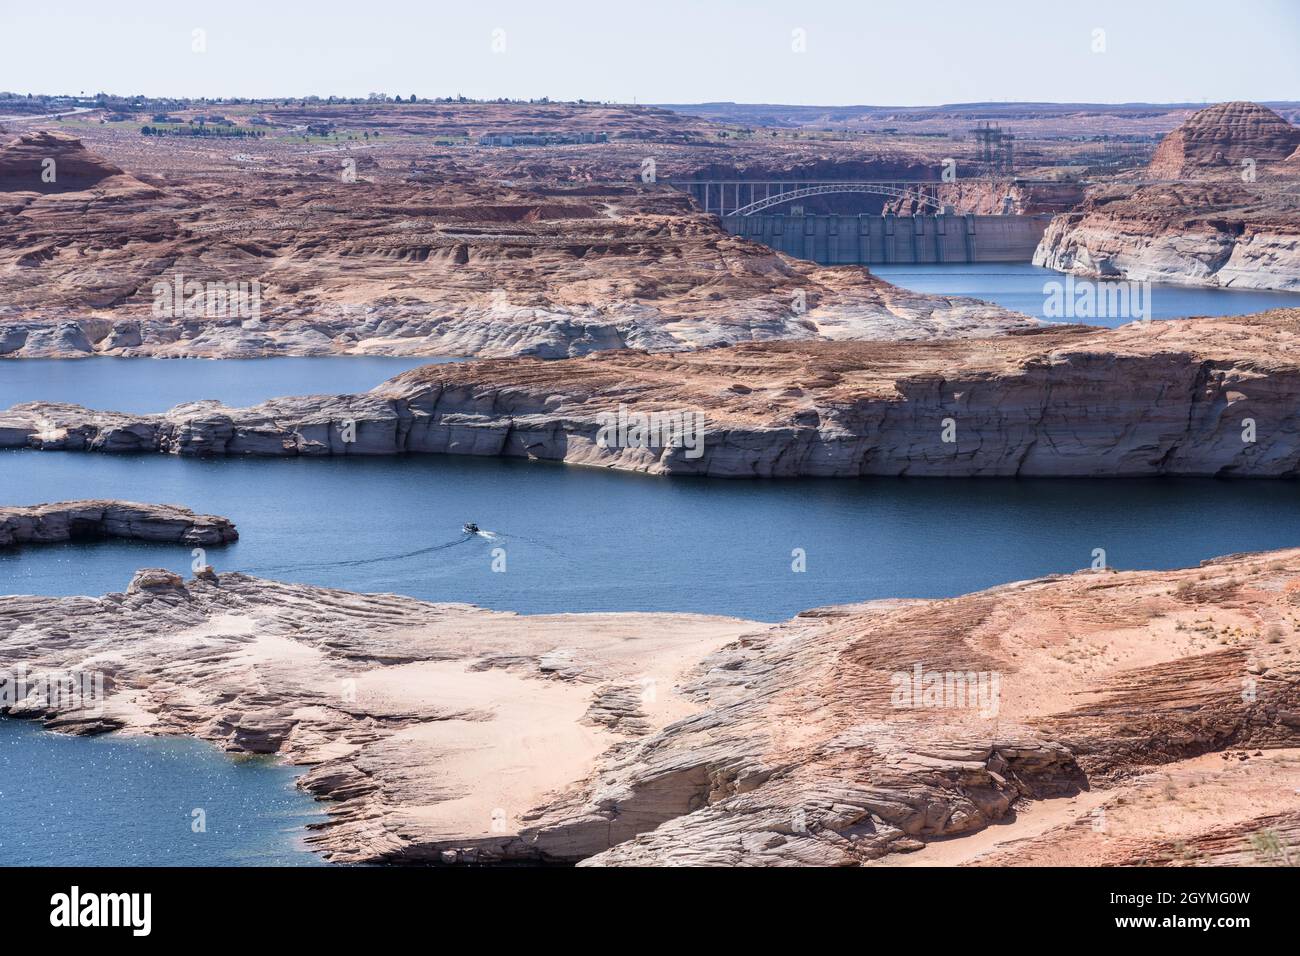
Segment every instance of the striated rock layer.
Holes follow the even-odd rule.
[[[1087,276],[1225,287],[1300,291],[1300,130],[1270,110],[1252,103],[1235,102],[1212,106],[1195,114],[1163,139],[1141,183],[1115,182],[1092,188],[1078,209],[1053,219],[1035,253],[1034,264]]]
[[[1300,428],[1293,416],[1300,390],[1300,310],[1281,310],[1253,316],[1134,324],[1110,331],[1070,325],[990,339],[923,343],[766,343],[672,355],[613,352],[560,362],[516,360],[428,366],[407,372],[365,394],[277,399],[245,410],[198,401],[156,416],[94,411],[71,405],[27,403],[0,414],[0,447],[109,452],[160,452],[184,455],[369,455],[439,453],[521,457],[663,474],[732,477],[904,475],[961,476],[1087,476],[1202,475],[1273,477],[1300,474]],[[652,413],[703,429],[665,442],[614,427],[623,416]]]
[[[1233,183],[1167,183],[1139,186],[1109,185],[1093,189],[1078,211],[1054,217],[1034,253],[1033,264],[1089,277],[1233,288],[1300,291],[1300,180],[1264,186]]]
[[[19,507],[0,507],[0,546],[53,543],[77,539],[121,538],[202,546],[221,545],[237,540],[238,534],[232,522],[225,517],[197,514],[183,507],[161,504],[145,504],[116,500],[80,500]]]
[[[1234,101],[1213,105],[1197,112],[1163,138],[1148,167],[1151,174],[1171,179],[1198,174],[1206,170],[1225,167],[1239,167],[1244,159],[1260,164],[1285,161],[1300,148],[1300,131],[1272,110],[1249,101]]]
[[[334,860],[382,862],[584,861],[595,864],[839,865],[931,859],[981,839],[984,828],[1132,786],[1162,767],[1175,774],[1209,754],[1266,754],[1300,747],[1300,549],[1219,559],[1195,569],[1164,572],[1086,572],[1017,583],[954,599],[876,602],[812,610],[777,626],[678,614],[517,615],[225,575],[184,582],[166,571],[140,571],[126,592],[97,598],[0,597],[0,668],[43,674],[94,671],[103,676],[104,697],[74,706],[30,696],[8,710],[71,734],[122,730],[199,736],[235,752],[274,753],[311,768],[300,784],[329,802],[329,817],[311,841]],[[1209,859],[1240,862],[1257,830],[1278,828],[1278,808],[1235,796],[1229,780],[1217,797],[1217,818],[1182,830],[1220,847]],[[1272,764],[1269,787],[1296,789],[1300,760]],[[1145,847],[1124,836],[1117,857],[1160,852],[1161,834],[1147,830]],[[1014,861],[1017,843],[999,849]]]
[[[66,134],[40,133],[0,149],[0,357],[116,356],[203,357],[357,354],[569,357],[619,347],[666,351],[768,339],[859,338],[921,339],[952,335],[983,335],[1037,324],[1029,318],[973,299],[922,295],[895,288],[859,268],[826,269],[730,235],[683,192],[665,184],[495,182],[481,170],[464,170],[426,185],[385,173],[372,176],[353,158],[278,170],[175,171],[143,182],[102,161]],[[66,172],[55,188],[41,180],[42,157]]]

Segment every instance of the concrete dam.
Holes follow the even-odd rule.
[[[938,264],[1029,262],[1053,215],[959,215],[942,213],[910,215],[879,214],[841,215],[832,214],[796,215],[756,213],[720,216],[724,228],[732,234],[760,242],[786,254],[825,265]]]

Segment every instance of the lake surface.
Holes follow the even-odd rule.
[[[198,459],[0,451],[0,503],[16,505],[93,496],[173,503],[233,518],[242,534],[239,543],[205,553],[218,571],[241,570],[278,579],[365,591],[385,591],[531,613],[626,610],[707,612],[776,621],[817,605],[890,597],[946,597],[1010,581],[1086,568],[1100,547],[1114,568],[1171,568],[1233,552],[1300,545],[1300,483],[1279,481],[911,479],[765,481],[675,480],[519,461],[441,457],[329,459]],[[320,812],[309,796],[293,789],[294,770],[263,760],[234,760],[197,740],[161,738],[66,738],[18,721],[0,720],[0,862],[7,864],[308,864],[320,861],[301,847],[302,825]],[[279,395],[362,391],[431,359],[349,357],[223,361],[98,359],[0,362],[0,408],[29,400],[72,401],[96,408],[146,412],[205,397],[243,406]],[[189,548],[106,540],[0,551],[0,593],[97,594],[123,590],[138,567],[161,566],[189,575]],[[891,267],[872,271],[912,289],[980,297],[1029,314],[1042,314],[1043,283],[1059,275],[1029,266]],[[1233,314],[1294,303],[1296,296],[1159,286],[1153,297],[1154,315]],[[190,830],[194,808],[206,810],[207,833]],[[464,521],[474,521],[496,537],[462,535]],[[795,548],[806,553],[806,572],[791,571]],[[505,549],[506,572],[492,571],[495,549]]]
[[[206,743],[188,738],[69,737],[43,731],[37,723],[0,718],[0,865],[70,866],[123,865],[320,865],[322,860],[302,845],[303,826],[323,818],[319,803],[293,786],[296,771],[261,758],[231,759]],[[194,832],[195,810],[202,810],[204,832]]]
[[[234,519],[242,540],[205,553],[217,570],[241,570],[273,578],[365,591],[391,591],[437,601],[461,601],[527,613],[623,610],[708,612],[777,621],[811,606],[884,597],[944,597],[1019,579],[1088,567],[1098,547],[1117,568],[1170,568],[1237,551],[1300,545],[1300,484],[1288,481],[1022,479],[674,480],[541,463],[442,456],[333,459],[193,459],[159,455],[113,456],[58,452],[0,451],[6,502],[21,504],[83,496],[174,502]],[[0,551],[0,591],[92,595],[123,590],[138,567],[159,566],[190,574],[191,553],[184,547],[106,540]],[[499,538],[461,535],[461,524],[472,520]],[[791,572],[792,551],[806,550],[807,572]],[[506,572],[492,572],[493,550],[505,549]]]
[[[886,281],[919,292],[934,294],[971,296],[1048,321],[1063,321],[1045,313],[1046,295],[1044,287],[1049,282],[1064,283],[1066,277],[1062,273],[1028,264],[963,264],[954,265],[871,266],[870,271]],[[1216,316],[1239,315],[1285,307],[1300,307],[1300,293],[1220,289],[1168,284],[1152,284],[1150,296],[1151,319],[1164,319],[1194,316]],[[1090,325],[1114,327],[1128,323],[1131,318],[1090,318],[1083,321]]]
[[[28,401],[57,401],[84,405],[99,410],[148,413],[164,411],[180,403],[215,398],[232,407],[243,407],[284,395],[356,393],[367,390],[400,373],[420,365],[456,361],[450,358],[349,356],[220,360],[194,359],[135,359],[115,358],[0,360],[0,410]]]

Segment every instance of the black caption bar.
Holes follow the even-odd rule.
[[[1086,939],[1095,934],[1199,934],[1228,940],[1227,935],[1286,926],[1293,893],[1290,869],[1060,869],[642,870],[532,868],[335,868],[291,869],[0,868],[0,910],[9,931],[82,943],[101,938],[133,943],[151,940],[216,942],[248,940],[250,932],[290,931],[295,939],[340,944],[349,939],[373,941],[375,932],[432,932],[440,941],[521,927],[567,926],[569,932],[598,928],[626,932],[641,922],[736,921],[737,909],[798,927],[811,907],[849,919],[868,917],[897,925],[913,918],[921,925],[1002,919],[1013,909],[1016,931],[1055,931]]]

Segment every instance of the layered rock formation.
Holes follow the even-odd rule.
[[[1051,221],[1034,255],[1034,264],[1090,277],[1236,288],[1300,291],[1300,180],[1285,187],[1222,183],[1157,184],[1135,188],[1116,185],[1095,188],[1077,212],[1057,216]]]
[[[86,150],[79,140],[65,133],[48,131],[39,131],[22,135],[0,149],[0,194],[33,193],[81,192],[101,187],[106,190],[114,186],[144,185],[125,174],[123,170]]]
[[[9,710],[66,732],[126,731],[195,735],[235,752],[274,753],[311,768],[300,784],[329,802],[329,819],[310,839],[333,860],[383,862],[583,861],[595,864],[772,865],[936,861],[969,844],[1014,861],[1024,822],[1078,808],[1080,799],[1133,792],[1154,770],[1183,775],[1211,754],[1263,756],[1300,746],[1300,549],[1228,558],[1175,572],[1088,572],[1013,584],[951,600],[875,602],[809,611],[779,625],[670,614],[528,616],[278,583],[231,574],[184,582],[166,571],[141,571],[125,593],[96,598],[0,597],[0,668],[33,674],[99,672],[107,693],[72,706],[31,695]],[[1183,835],[1224,844],[1212,860],[1249,853],[1256,833],[1278,830],[1279,806],[1259,806],[1255,791],[1216,817],[1236,830],[1184,821]],[[1278,791],[1300,784],[1300,762],[1277,759],[1266,780]],[[1117,853],[1158,855],[1165,836],[1149,828],[1143,847],[1117,832]]]
[[[221,545],[237,540],[238,534],[234,524],[226,517],[197,514],[180,506],[161,504],[144,504],[115,500],[79,500],[18,507],[0,505],[0,547],[17,545],[54,543],[77,539],[120,538],[201,546]]]
[[[1254,316],[1131,324],[1113,331],[1061,325],[1030,334],[930,343],[765,343],[666,356],[614,351],[568,361],[509,360],[428,366],[405,373],[366,394],[278,399],[244,410],[198,401],[159,415],[123,414],[48,403],[27,403],[0,414],[0,447],[194,455],[334,455],[432,453],[512,456],[664,474],[730,477],[903,475],[965,476],[1058,475],[1092,476],[1195,475],[1276,477],[1300,474],[1300,429],[1293,414],[1300,387],[1300,310],[1283,310]]]
[[[276,754],[312,768],[299,784],[331,803],[329,823],[310,841],[336,861],[449,862],[548,856],[551,842],[522,839],[523,816],[591,773],[601,755],[696,710],[675,688],[682,670],[755,626],[748,622],[696,615],[628,614],[521,616],[387,595],[365,595],[210,572],[186,583],[166,570],[140,570],[124,593],[95,598],[0,597],[0,673],[24,673],[34,692],[9,709],[9,715],[44,719],[53,729],[82,735],[114,730],[195,735],[234,753]],[[41,692],[49,675],[95,675],[80,686],[105,687],[103,695],[53,698]]]
[[[1213,105],[1198,112],[1163,138],[1151,160],[1148,171],[1154,176],[1169,179],[1196,177],[1210,170],[1227,168],[1234,173],[1239,172],[1243,161],[1249,160],[1258,165],[1285,161],[1300,148],[1300,131],[1270,109],[1251,102],[1236,101]]]
[[[1164,139],[1143,179],[1168,181],[1105,184],[1092,189],[1078,210],[1054,218],[1035,253],[1034,264],[1087,276],[1240,288],[1300,291],[1300,167],[1294,157],[1300,145],[1300,130],[1265,108],[1247,103],[1229,103],[1202,110]]]
[[[497,183],[472,168],[428,184],[369,172],[355,157],[339,157],[251,175],[243,168],[168,173],[145,182],[115,173],[68,136],[39,133],[0,150],[0,357],[160,356],[245,357],[266,355],[403,354],[565,357],[621,347],[665,351],[767,339],[812,339],[828,328],[838,337],[911,339],[986,334],[1033,325],[1033,320],[975,300],[921,295],[896,288],[859,269],[826,269],[730,235],[668,184]],[[79,191],[44,194],[38,189],[41,153],[53,159]],[[77,177],[81,169],[96,170],[106,178]]]

